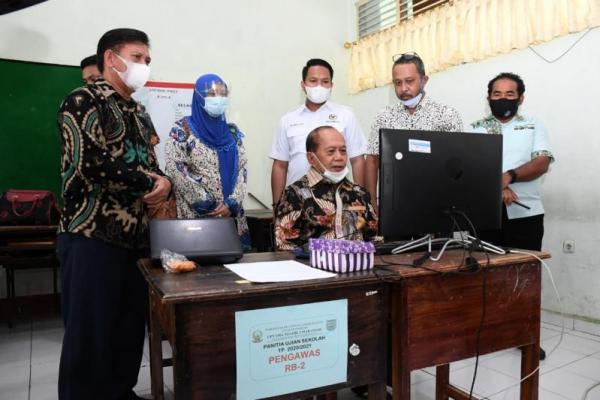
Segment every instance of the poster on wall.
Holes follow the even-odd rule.
[[[157,133],[160,139],[160,143],[155,148],[156,153],[160,168],[164,171],[165,163],[165,158],[164,147],[170,131],[176,121],[191,114],[191,104],[194,87],[194,83],[177,83],[150,81],[143,88],[134,93],[133,97],[145,107],[152,120]]]
[[[290,306],[235,312],[237,391],[237,400],[254,399],[275,396],[345,382],[347,378],[347,355],[348,333],[347,314],[348,304],[347,299]]]

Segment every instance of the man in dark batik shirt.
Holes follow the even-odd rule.
[[[131,29],[115,29],[104,34],[98,44],[98,68],[104,77],[70,93],[61,105],[58,115],[62,149],[61,160],[62,192],[64,203],[57,241],[57,250],[61,264],[62,314],[65,326],[59,371],[59,399],[137,399],[133,389],[136,384],[143,352],[147,306],[147,286],[136,264],[138,258],[144,256],[149,245],[147,208],[167,199],[171,189],[171,183],[158,168],[151,142],[151,122],[141,119],[138,105],[131,97],[132,93],[144,85],[149,76],[149,42],[146,33]]]
[[[321,126],[312,131],[308,136],[306,142],[307,157],[311,167],[307,174],[286,188],[277,206],[275,227],[276,245],[279,250],[290,250],[307,243],[309,238],[343,239],[354,240],[370,240],[377,234],[377,218],[370,202],[370,198],[367,190],[347,180],[346,176],[348,172],[346,146],[343,135],[331,126]]]

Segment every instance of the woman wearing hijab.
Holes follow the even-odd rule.
[[[242,141],[243,135],[235,124],[226,122],[225,113],[228,103],[228,87],[218,75],[208,74],[198,78],[195,85],[192,103],[192,114],[176,122],[170,133],[170,138],[166,144],[166,173],[171,177],[176,198],[178,218],[190,219],[204,217],[235,217],[241,242],[246,250],[251,246],[243,204],[247,189],[247,159]]]

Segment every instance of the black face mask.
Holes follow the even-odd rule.
[[[516,113],[518,109],[518,105],[519,99],[507,99],[503,98],[501,99],[493,100],[489,100],[489,103],[491,111],[494,116],[499,119],[503,119],[513,117]]]

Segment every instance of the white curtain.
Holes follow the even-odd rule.
[[[600,25],[600,0],[456,0],[419,15],[398,25],[362,39],[352,47],[350,60],[349,79],[350,92],[354,93],[371,88],[385,85],[391,82],[392,55],[407,52],[416,52],[422,57],[428,74],[446,69],[457,64],[476,61],[517,49],[525,48],[529,45],[548,41],[556,37]]]

